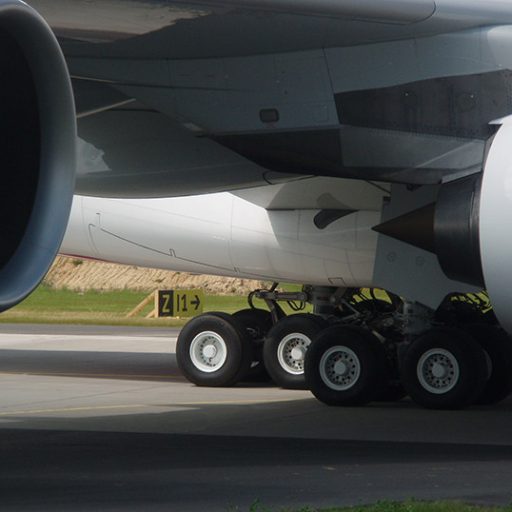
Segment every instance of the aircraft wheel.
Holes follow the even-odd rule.
[[[363,405],[377,398],[383,387],[387,378],[386,354],[379,340],[368,331],[357,327],[335,325],[321,332],[306,354],[305,371],[306,384],[316,398],[328,405],[341,406],[352,406]]]
[[[489,377],[480,396],[476,399],[475,403],[481,405],[488,405],[495,404],[505,399],[512,391],[512,340],[503,330],[498,327],[480,324],[471,326],[470,331],[473,336],[479,343],[486,354],[489,367]]]
[[[251,365],[249,372],[244,379],[253,382],[263,382],[269,380],[269,376],[264,365],[263,358],[263,343],[265,335],[271,328],[273,324],[270,312],[265,310],[253,308],[249,308],[235,312],[232,316],[242,324],[245,329],[247,334],[253,345],[253,354],[254,360]]]
[[[253,358],[252,344],[248,341],[244,329],[238,321],[226,313],[207,313],[191,319],[181,331],[178,337],[176,352],[178,366],[188,380],[199,386],[205,386],[220,387],[233,385],[244,377],[249,371]]]
[[[478,343],[465,332],[457,329],[439,328],[430,330],[416,339],[407,350],[404,358],[402,370],[402,381],[408,393],[416,403],[427,408],[436,409],[459,409],[472,404],[482,392],[484,388],[488,373],[485,353]]]
[[[265,339],[263,350],[263,357],[265,366],[275,384],[281,387],[289,389],[305,389],[304,370],[304,361],[306,353],[314,337],[326,326],[326,322],[320,317],[312,314],[296,314],[283,318],[269,330]]]

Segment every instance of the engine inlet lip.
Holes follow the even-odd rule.
[[[75,148],[76,140],[76,123],[74,101],[69,74],[61,49],[49,26],[35,10],[22,2],[13,0],[0,0],[0,30],[10,35],[20,47],[30,69],[36,92],[40,127],[40,145],[39,180],[31,214],[23,236],[12,257],[0,270],[0,310],[5,310],[24,299],[40,282],[49,268],[60,246],[66,229],[74,190],[76,162]]]

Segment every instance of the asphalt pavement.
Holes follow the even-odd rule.
[[[5,325],[0,325],[0,510],[100,510],[247,511],[254,502],[279,511],[280,507],[321,507],[369,503],[384,499],[458,499],[480,504],[509,504],[512,500],[512,399],[490,408],[476,407],[463,411],[426,411],[406,399],[395,403],[377,403],[361,408],[333,408],[320,404],[306,391],[281,390],[269,384],[244,383],[232,388],[198,388],[186,382],[177,369],[174,352],[177,330],[139,328]]]

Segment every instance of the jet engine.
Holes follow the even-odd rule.
[[[497,317],[501,324],[508,332],[512,333],[512,153],[510,149],[512,138],[512,120],[504,119],[502,125],[490,143],[483,171],[441,185],[435,202],[387,221],[373,229],[378,232],[436,254],[442,271],[451,280],[487,289]]]
[[[76,124],[74,104],[70,80],[64,59],[57,41],[45,21],[30,7],[18,0],[0,0],[0,127],[0,310],[5,310],[22,300],[36,287],[50,266],[59,248],[67,223],[74,189]]]
[[[435,250],[442,269],[449,278],[484,288],[488,291],[496,315],[501,325],[512,334],[512,154],[510,150],[510,142],[512,138],[512,124],[506,120],[493,139],[489,149],[483,172],[445,184],[441,187],[435,208],[434,226]]]

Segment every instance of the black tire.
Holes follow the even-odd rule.
[[[490,405],[495,404],[503,400],[512,393],[512,339],[501,328],[493,326],[480,324],[472,326],[468,329],[472,335],[478,342],[488,356],[490,365],[490,375],[480,396],[476,399],[475,404],[482,405]]]
[[[226,387],[234,385],[246,375],[250,368],[253,358],[251,343],[247,340],[244,329],[237,320],[225,313],[214,312],[201,315],[190,320],[181,331],[177,341],[176,354],[178,366],[187,379],[198,386]],[[224,362],[220,356],[215,360],[216,355],[208,362],[201,349],[202,334],[204,342],[214,347],[212,351],[217,347],[219,353],[225,354]],[[194,357],[190,352],[193,345],[197,348]]]
[[[472,404],[483,391],[487,378],[487,364],[484,351],[474,339],[463,331],[458,329],[439,328],[431,330],[417,338],[408,349],[403,360],[402,375],[402,381],[407,392],[416,403],[424,407],[432,409],[459,409]]]
[[[244,379],[245,381],[254,382],[267,382],[270,378],[263,361],[263,344],[265,336],[271,328],[273,324],[271,313],[265,310],[253,308],[249,308],[235,312],[232,316],[242,325],[246,332],[248,338],[251,342],[253,347],[253,355],[254,359],[248,372]]]
[[[269,330],[264,342],[263,353],[264,365],[275,384],[285,389],[306,389],[303,366],[305,360],[292,357],[291,350],[296,347],[301,349],[304,354],[309,344],[327,324],[321,317],[310,314],[296,314],[283,318]]]
[[[377,398],[387,380],[387,368],[385,351],[378,339],[369,332],[357,327],[349,326],[335,325],[321,332],[306,354],[305,371],[305,379],[308,387],[317,399],[328,405],[337,406],[358,406],[363,405]],[[342,368],[346,373],[337,372],[335,365],[343,362]]]

